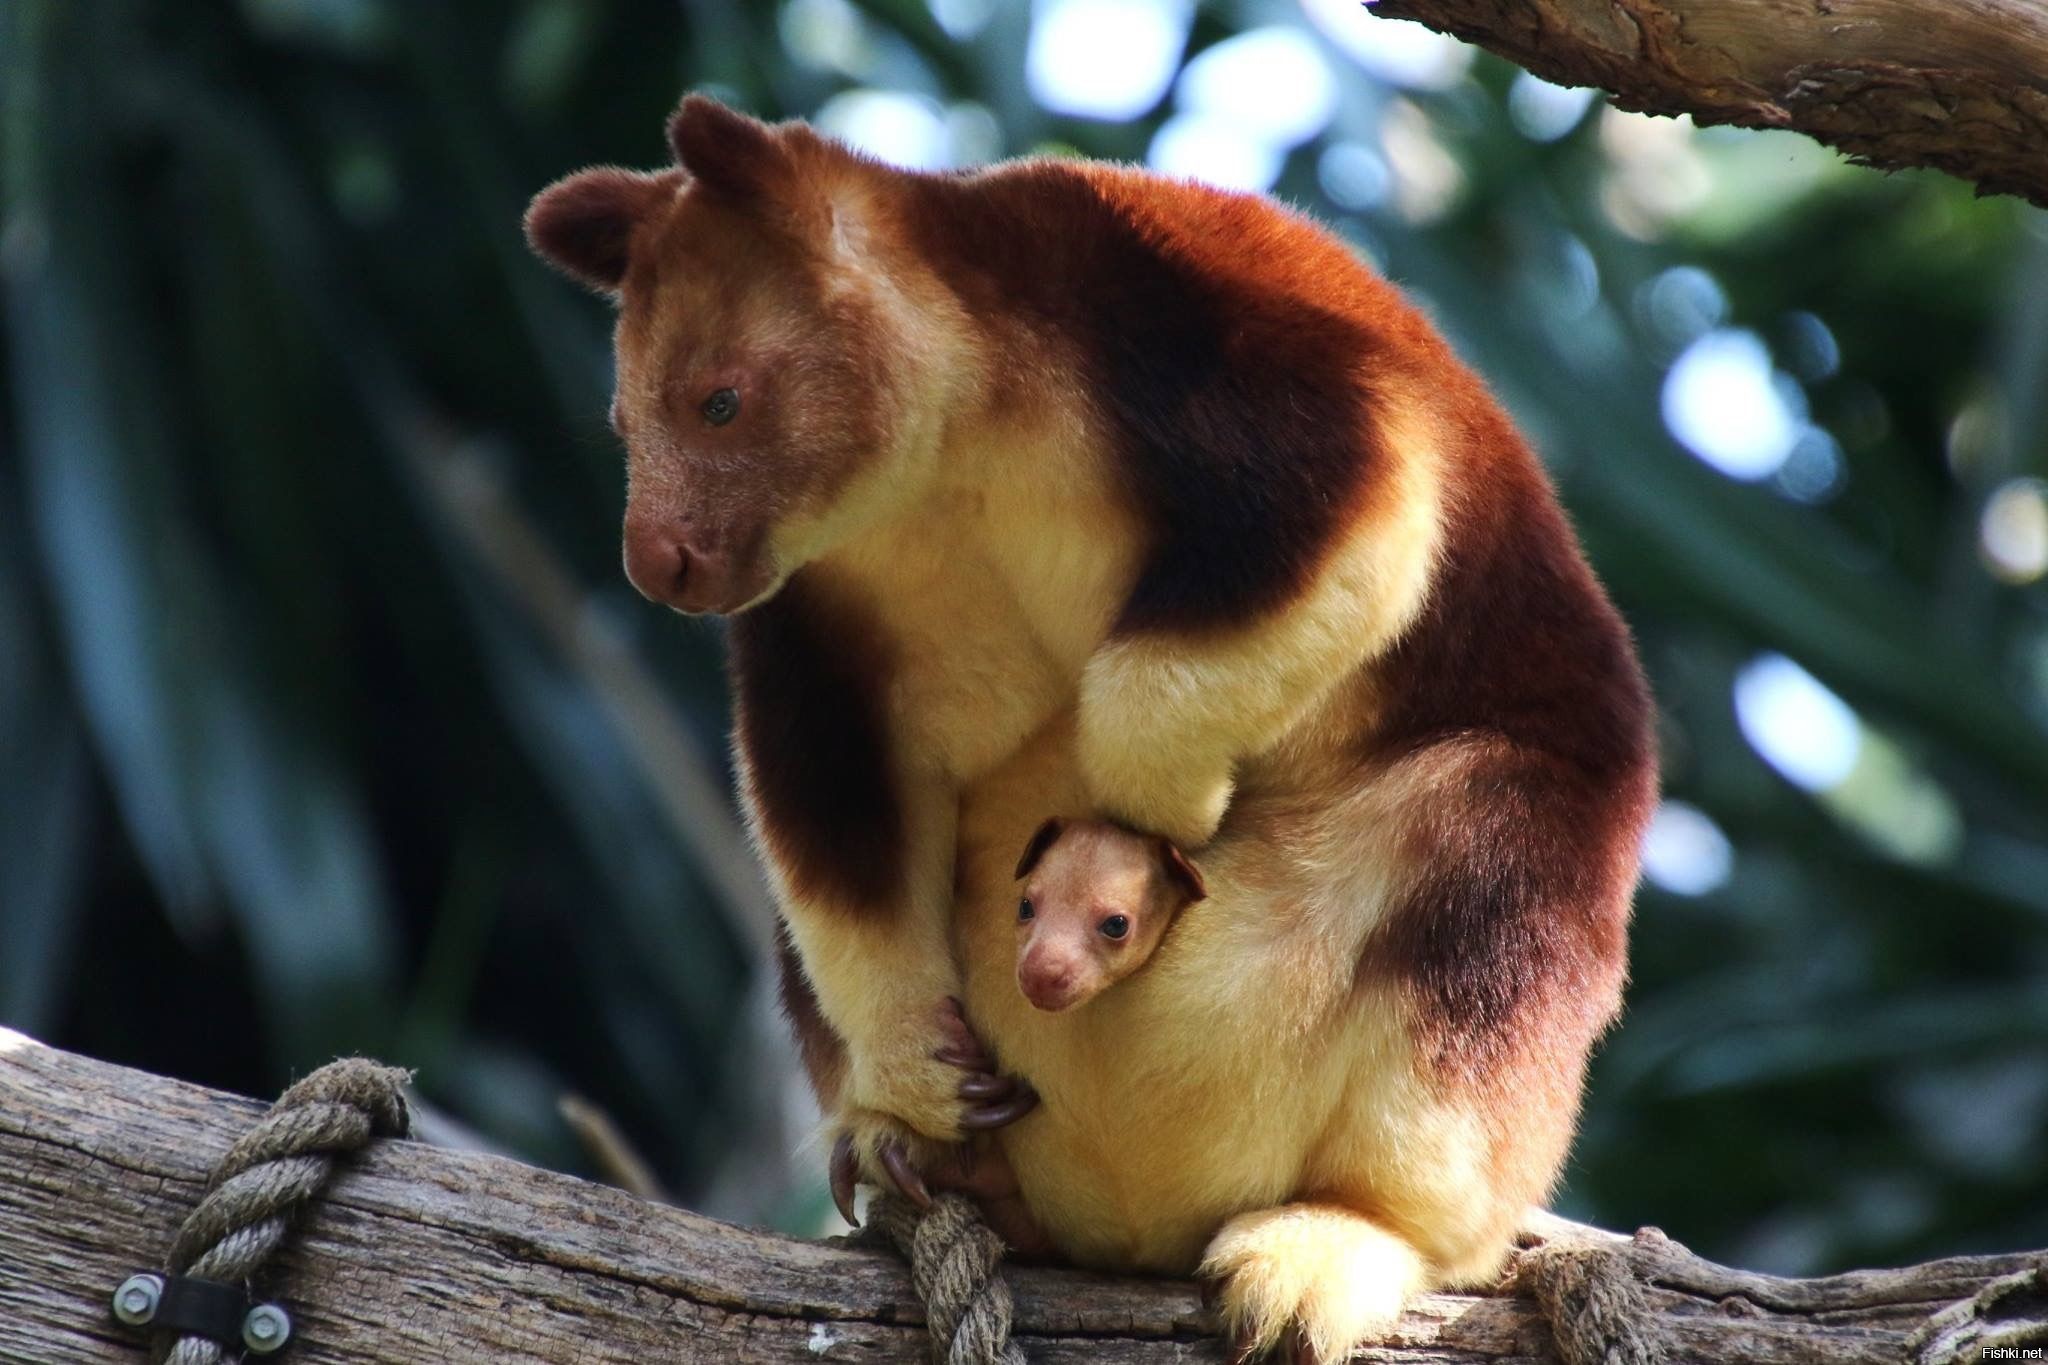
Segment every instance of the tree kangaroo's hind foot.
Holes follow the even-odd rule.
[[[1405,1301],[1421,1288],[1426,1274],[1420,1254],[1407,1242],[1361,1214],[1334,1204],[1296,1203],[1239,1215],[1228,1222],[1210,1243],[1199,1273],[1217,1282],[1216,1308],[1244,1360],[1279,1357],[1319,1365],[1337,1365],[1366,1337],[1395,1323]]]

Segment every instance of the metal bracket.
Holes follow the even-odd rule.
[[[269,1355],[283,1348],[293,1331],[288,1314],[277,1304],[257,1302],[239,1287],[201,1278],[144,1272],[129,1276],[114,1292],[111,1305],[114,1318],[127,1325],[156,1331],[202,1336],[223,1345],[236,1344],[256,1355]]]

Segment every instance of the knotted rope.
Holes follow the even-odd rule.
[[[925,1308],[933,1345],[933,1360],[940,1365],[1025,1365],[1024,1352],[1010,1340],[1013,1306],[1010,1290],[996,1271],[1006,1249],[1003,1240],[987,1226],[972,1203],[958,1195],[940,1194],[925,1211],[901,1197],[877,1193],[866,1208],[866,1227],[878,1229],[909,1263],[913,1285]]]
[[[207,1193],[179,1230],[166,1261],[170,1273],[246,1287],[288,1236],[292,1216],[326,1186],[338,1158],[361,1148],[374,1137],[405,1136],[410,1126],[402,1089],[410,1073],[360,1058],[345,1058],[319,1068],[286,1090],[265,1116],[223,1155],[208,1183]],[[219,1365],[231,1357],[220,1344],[204,1336],[184,1335],[169,1341],[163,1359],[166,1365]]]

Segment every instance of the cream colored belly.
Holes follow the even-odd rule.
[[[1353,985],[1360,940],[1376,920],[1374,883],[1358,881],[1314,895],[1284,890],[1296,874],[1275,866],[1265,830],[1233,843],[1228,832],[1202,853],[1212,896],[1183,913],[1151,963],[1076,1011],[1050,1016],[1031,1007],[1015,983],[1015,857],[1045,815],[1088,813],[1057,721],[1012,760],[969,789],[960,817],[955,936],[969,1016],[1006,1068],[1034,1081],[1044,1104],[1000,1136],[1029,1208],[1066,1257],[1095,1268],[1187,1273],[1221,1224],[1237,1213],[1306,1198],[1333,1200],[1383,1216],[1439,1266],[1463,1265],[1503,1240],[1530,1191],[1497,1189],[1485,1127],[1474,1097],[1444,1090],[1418,1075],[1401,1008],[1391,993]],[[1344,835],[1355,858],[1371,859],[1370,839]]]
[[[1247,1091],[1218,1081],[1236,1067],[1213,1053],[1191,1065],[1174,1065],[1156,1048],[1128,1046],[1133,1030],[1157,1026],[1156,1003],[1138,993],[1134,979],[1071,1013],[1054,1016],[1035,1011],[1021,996],[1002,945],[1009,937],[1006,925],[986,937],[996,952],[969,954],[975,964],[966,981],[969,1014],[1006,1067],[1035,1079],[1042,1106],[1000,1138],[1031,1210],[1067,1256],[1089,1266],[1185,1273],[1193,1268],[1211,1234],[1232,1213],[1280,1201],[1298,1182],[1300,1155],[1271,1140],[1276,1131],[1300,1131],[1312,1091],[1286,1095],[1270,1082]]]

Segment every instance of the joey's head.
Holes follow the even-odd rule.
[[[525,216],[528,239],[539,255],[616,302],[614,426],[628,449],[624,555],[628,577],[648,598],[686,612],[732,613],[765,599],[805,564],[911,503],[933,475],[949,385],[943,320],[915,299],[922,289],[890,226],[911,176],[868,161],[798,124],[766,125],[701,96],[690,96],[667,128],[676,166],[655,173],[596,167],[562,179],[536,197]]]
[[[1039,827],[1015,872],[1025,884],[1017,913],[1017,979],[1024,996],[1038,1009],[1056,1013],[1084,1003],[1148,962],[1180,910],[1207,895],[1201,874],[1170,841],[1105,822],[1049,820]]]

